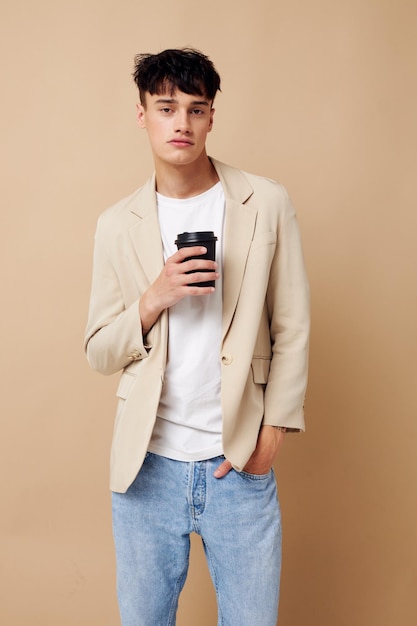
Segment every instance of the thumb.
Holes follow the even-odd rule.
[[[229,473],[232,468],[232,464],[228,460],[224,460],[217,468],[214,473],[214,477],[218,478],[222,478],[227,474]]]

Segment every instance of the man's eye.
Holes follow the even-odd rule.
[[[162,108],[161,107],[161,112],[165,113],[169,113],[171,110],[170,108],[166,107]]]
[[[194,115],[201,115],[205,112],[203,110],[199,109],[193,109],[192,112]]]

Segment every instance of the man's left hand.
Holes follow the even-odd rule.
[[[275,426],[263,425],[260,430],[256,447],[244,468],[245,472],[257,475],[267,474],[270,470],[273,464],[275,458],[284,440],[285,433],[279,430]],[[214,472],[215,478],[223,478],[232,468],[232,464],[226,459]]]

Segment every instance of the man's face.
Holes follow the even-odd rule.
[[[206,158],[205,145],[207,134],[212,129],[214,110],[211,102],[204,96],[186,94],[180,91],[176,91],[172,94],[168,93],[151,95],[146,93],[146,107],[140,104],[137,107],[137,120],[140,128],[146,128],[156,164],[187,165],[197,162],[200,158]]]

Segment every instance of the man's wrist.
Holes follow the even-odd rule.
[[[298,433],[300,432],[300,428],[291,427],[285,426],[280,426],[272,424],[263,424],[263,426],[268,426],[277,430],[279,430],[284,433]]]
[[[288,427],[273,425],[275,424],[263,424],[262,427],[272,428],[281,432],[286,433],[288,429],[286,428]]]
[[[142,333],[144,337],[146,336],[157,320],[161,313],[161,310],[156,308],[149,302],[150,298],[148,293],[149,289],[142,296],[139,301],[139,315],[142,327]]]

